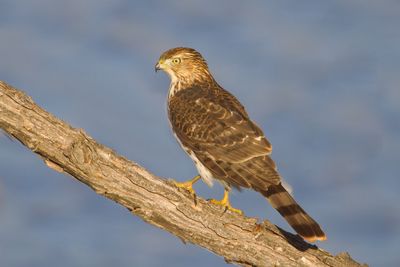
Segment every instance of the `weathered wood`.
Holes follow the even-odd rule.
[[[242,216],[228,211],[224,212],[222,208],[211,204],[201,198],[197,198],[196,205],[190,194],[175,187],[170,181],[159,178],[134,162],[128,160],[106,147],[96,142],[81,129],[76,129],[39,107],[24,93],[0,81],[0,128],[18,140],[42,158],[47,166],[59,172],[68,173],[91,188],[97,193],[115,201],[147,222],[171,233],[183,241],[195,244],[225,258],[227,262],[245,266],[362,266],[345,253],[335,256],[307,243],[297,236],[288,233],[266,221],[259,225],[256,219]]]

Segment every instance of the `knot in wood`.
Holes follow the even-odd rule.
[[[93,160],[93,153],[90,144],[87,144],[87,140],[81,139],[74,142],[72,143],[69,149],[69,157],[72,162],[79,164],[90,164]]]

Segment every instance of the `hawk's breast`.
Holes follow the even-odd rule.
[[[195,109],[196,102],[201,96],[201,88],[180,89],[178,83],[171,83],[168,101],[168,113],[170,125],[175,137],[182,148],[194,162],[198,172],[207,185],[212,186],[213,184],[214,177],[208,168],[204,166],[194,153],[194,151],[184,144],[180,137],[191,135],[191,134],[197,127],[201,127],[197,123],[200,110]],[[188,142],[187,138],[185,141]]]

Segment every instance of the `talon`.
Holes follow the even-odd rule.
[[[188,181],[184,182],[178,182],[174,181],[175,186],[179,187],[177,188],[182,188],[190,192],[190,194],[194,196],[196,202],[196,194],[193,188],[193,184],[197,182],[201,177],[198,175],[192,179]]]
[[[232,207],[230,204],[229,199],[229,191],[227,190],[224,191],[224,196],[222,200],[219,200],[211,199],[210,202],[211,203],[222,206],[225,208],[224,212],[227,212],[225,211],[229,210],[233,212],[237,213],[241,215],[243,214],[243,211],[240,210]]]

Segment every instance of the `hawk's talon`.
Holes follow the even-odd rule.
[[[197,201],[197,196],[195,192],[193,195],[194,204],[196,207],[198,202]]]
[[[184,182],[179,182],[173,181],[174,185],[179,188],[181,188],[187,191],[192,195],[194,199],[195,205],[197,205],[197,198],[196,193],[193,188],[193,184],[197,182],[201,177],[198,175],[192,179],[188,181]]]
[[[243,213],[241,210],[234,208],[230,205],[229,198],[229,191],[227,190],[224,191],[224,196],[222,200],[217,200],[213,199],[209,200],[209,202],[214,204],[219,205],[224,207],[224,213],[228,210],[239,214],[242,215]]]
[[[195,195],[195,192],[193,188],[193,185],[187,182],[178,182],[174,181],[174,185],[179,188],[181,188],[189,192],[190,194]]]

